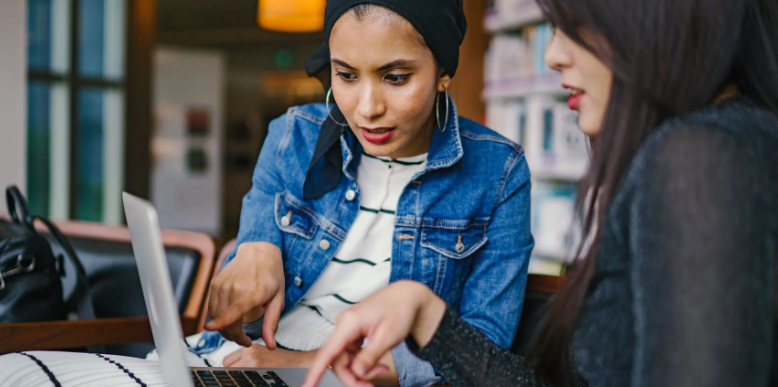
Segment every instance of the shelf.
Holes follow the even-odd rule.
[[[539,161],[528,159],[528,163],[531,173],[532,178],[538,180],[552,180],[574,182],[581,180],[585,174],[587,169],[587,162],[582,160],[578,162],[571,162],[556,164],[545,164],[541,161]]]
[[[561,275],[566,264],[566,263],[557,259],[547,259],[544,257],[532,254],[534,255],[530,259],[528,271],[531,274],[550,275],[557,276]]]
[[[561,77],[559,73],[554,72],[544,74],[527,76],[519,78],[496,80],[487,80],[485,86],[483,95],[485,99],[499,99],[522,98],[534,95],[546,95],[556,97],[563,97],[569,93],[561,85]]]
[[[550,260],[556,262],[563,263],[568,261],[567,252],[563,249],[559,248],[555,249],[543,247],[538,247],[536,246],[533,251],[531,255],[539,258],[543,258],[545,260]]]
[[[501,31],[514,30],[522,27],[540,22],[544,20],[544,16],[541,10],[538,6],[535,0],[524,0],[515,4],[508,9],[501,11],[493,9],[487,10],[485,18],[484,25],[487,32],[494,33]]]

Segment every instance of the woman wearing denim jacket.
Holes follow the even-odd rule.
[[[207,333],[193,341],[193,351],[203,357],[235,351],[223,360],[223,366],[308,366],[316,353],[288,343],[317,332],[318,347],[332,331],[337,313],[324,313],[322,304],[310,304],[311,293],[330,295],[349,303],[357,302],[387,283],[406,279],[421,282],[459,311],[463,318],[501,346],[510,347],[518,323],[533,240],[530,231],[530,176],[522,148],[488,129],[459,115],[446,90],[457,68],[458,52],[466,27],[461,0],[380,1],[381,6],[360,1],[329,0],[326,8],[325,29],[328,40],[307,63],[308,70],[331,84],[326,103],[291,108],[284,116],[272,121],[254,173],[252,189],[244,197],[237,248],[220,274],[212,282]],[[423,386],[441,381],[433,367],[413,356],[403,344],[382,360],[393,371],[377,383]],[[334,291],[352,278],[327,276],[328,270],[342,270],[345,261],[354,270],[384,267],[379,280],[354,285],[358,297],[344,297]],[[381,261],[340,256],[349,249],[374,251],[384,241],[389,259]],[[375,219],[384,216],[394,217],[387,227]],[[366,202],[375,202],[379,195],[380,208],[366,208]],[[388,170],[407,174],[398,181]],[[376,188],[388,176],[388,187]]]

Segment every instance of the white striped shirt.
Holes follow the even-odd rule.
[[[357,173],[357,183],[360,191],[359,200],[360,210],[340,247],[331,261],[300,303],[281,319],[276,338],[279,344],[287,348],[305,351],[319,349],[333,330],[336,317],[351,305],[363,300],[376,291],[388,285],[391,272],[391,259],[395,214],[400,196],[413,177],[425,169],[427,154],[394,160],[376,157],[363,153]]]

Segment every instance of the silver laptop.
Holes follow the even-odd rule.
[[[277,369],[242,368],[190,368],[185,364],[183,336],[174,296],[172,284],[163,245],[157,213],[152,204],[125,192],[123,198],[125,212],[141,282],[154,340],[164,377],[170,386],[197,387],[223,386],[240,387],[246,386],[273,387],[301,387],[308,369],[281,368]],[[343,386],[329,369],[319,385],[323,387],[339,387]]]

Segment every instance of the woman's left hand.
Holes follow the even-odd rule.
[[[226,367],[259,368],[308,368],[312,363],[316,355],[316,351],[304,352],[291,351],[278,348],[273,350],[269,349],[263,345],[255,344],[248,348],[243,348],[225,357],[223,364]]]
[[[398,281],[379,291],[340,314],[337,319],[335,330],[322,348],[320,348],[313,364],[309,370],[304,386],[309,387],[316,386],[330,365],[342,383],[349,387],[363,387],[372,386],[372,381],[390,371],[387,366],[379,363],[380,359],[411,335],[420,346],[425,346],[432,338],[445,312],[446,304],[423,284],[411,281]],[[366,339],[368,343],[366,347],[362,345]]]

